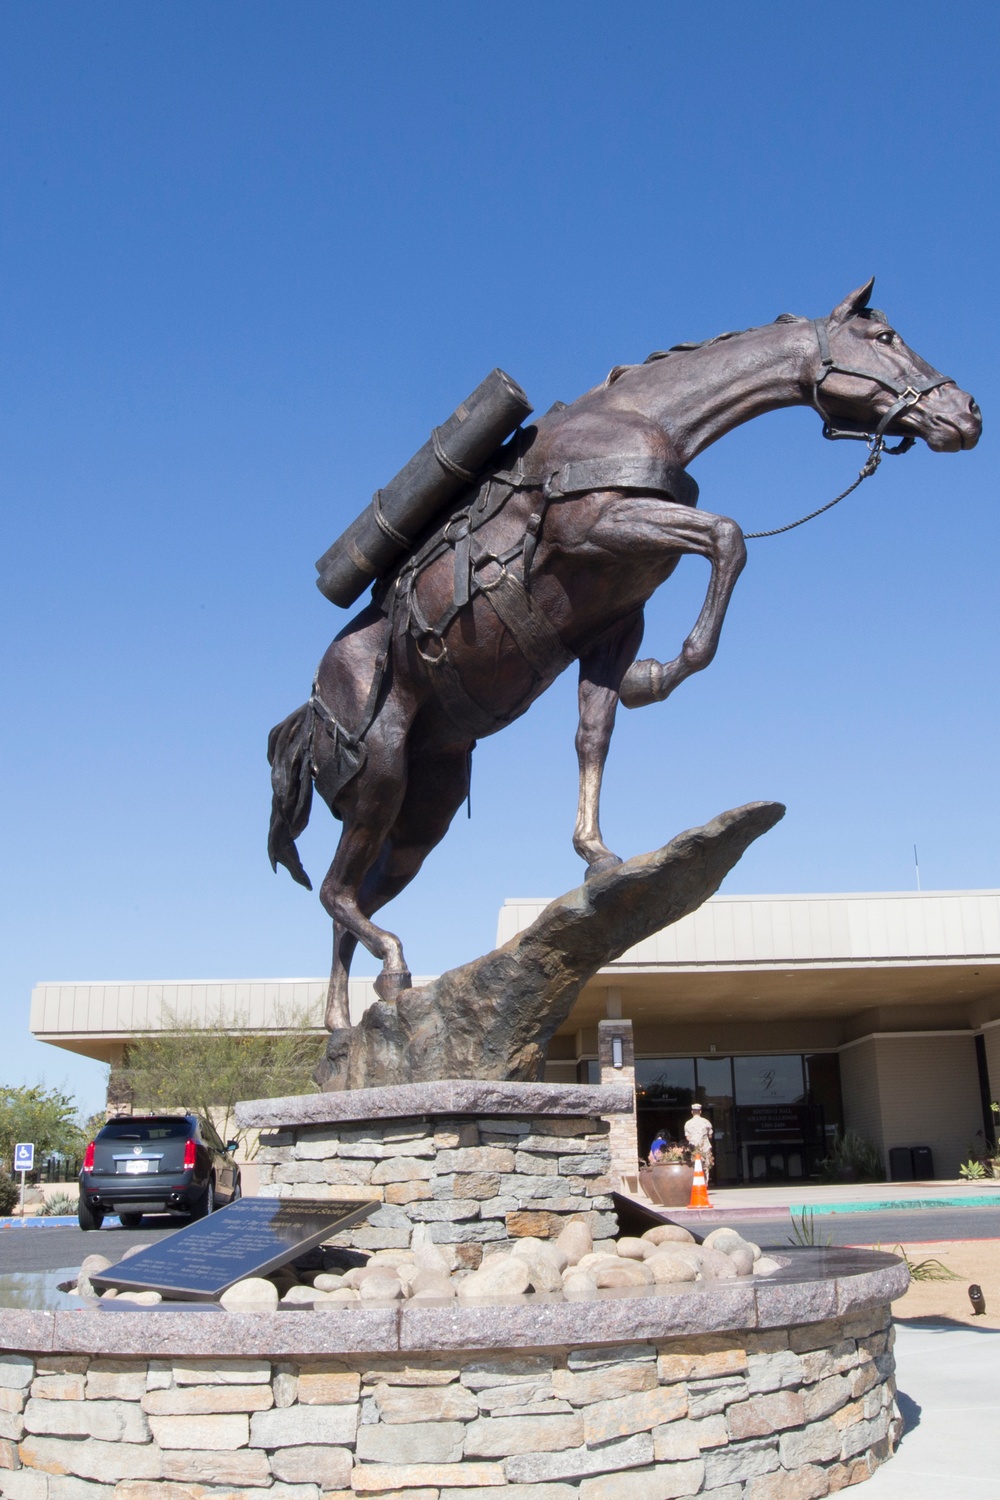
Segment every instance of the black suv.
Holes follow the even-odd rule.
[[[110,1120],[87,1147],[80,1176],[79,1223],[83,1230],[99,1229],[106,1214],[117,1214],[123,1227],[138,1228],[144,1213],[177,1213],[199,1218],[241,1197],[240,1172],[232,1157],[236,1141],[224,1146],[214,1131],[206,1130],[194,1115],[176,1116],[123,1116]]]

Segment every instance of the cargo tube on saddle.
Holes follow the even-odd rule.
[[[503,371],[496,368],[433,434],[424,445],[317,562],[317,586],[327,599],[344,608],[352,605],[369,586],[410,550],[416,538],[441,509],[474,481],[485,464],[533,410],[523,390]]]

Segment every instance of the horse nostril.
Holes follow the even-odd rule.
[[[978,420],[981,420],[981,411],[975,399],[970,397],[969,404],[969,410],[972,416]]]

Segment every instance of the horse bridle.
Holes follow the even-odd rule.
[[[769,530],[743,533],[746,539],[759,539],[783,534],[802,525],[829,510],[853,493],[864,480],[872,476],[878,469],[883,453],[897,456],[910,450],[916,441],[915,435],[906,434],[895,447],[887,446],[884,436],[891,424],[901,415],[914,408],[929,391],[954,381],[934,370],[929,377],[902,385],[887,376],[842,365],[835,361],[830,351],[827,319],[812,320],[820,351],[820,365],[812,385],[812,405],[823,420],[823,436],[830,440],[849,439],[865,441],[868,445],[869,454],[856,479],[834,499],[797,520]],[[820,390],[827,376],[835,372],[877,383],[897,397],[873,430],[842,419],[835,423],[821,403]]]
[[[828,319],[815,319],[813,325],[819,346],[820,366],[813,383],[812,404],[823,420],[823,436],[830,440],[849,439],[866,441],[873,454],[887,453],[894,456],[907,452],[916,442],[915,436],[907,433],[895,447],[886,446],[885,438],[886,431],[896,419],[915,407],[927,392],[954,381],[936,371],[923,380],[910,380],[904,384],[870,370],[860,370],[837,363],[831,354],[828,333]],[[843,419],[833,420],[820,401],[820,389],[830,373],[839,373],[874,382],[893,393],[897,397],[873,430]]]

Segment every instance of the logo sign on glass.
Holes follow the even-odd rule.
[[[94,1288],[160,1292],[165,1298],[211,1301],[243,1277],[266,1275],[368,1216],[379,1204],[374,1201],[368,1203],[244,1198],[171,1234],[155,1245],[91,1278]]]

